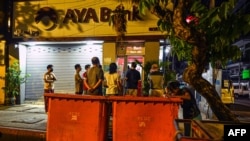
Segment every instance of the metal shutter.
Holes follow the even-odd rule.
[[[31,75],[26,83],[25,92],[25,100],[35,100],[43,97],[43,75],[47,70],[47,64],[54,64],[54,72],[58,79],[55,83],[55,93],[65,93],[74,94],[74,76],[75,72],[74,65],[80,63],[82,67],[81,75],[85,71],[84,66],[87,64],[91,64],[91,57],[95,56],[99,57],[101,63],[102,61],[102,45],[81,45],[77,44],[73,45],[65,44],[55,44],[51,45],[42,45],[30,47],[27,47],[27,63],[26,61],[27,66],[26,70],[28,74],[32,74]]]

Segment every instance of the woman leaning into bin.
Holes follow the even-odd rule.
[[[181,106],[183,110],[183,117],[184,119],[197,120],[201,120],[201,114],[196,102],[195,98],[192,92],[189,88],[186,87],[180,88],[180,83],[177,81],[170,81],[167,86],[166,89],[166,94],[167,98],[168,96],[181,97],[179,98],[183,99],[183,104],[182,102]],[[191,126],[190,123],[184,123],[184,135],[186,136],[190,136],[190,131]]]

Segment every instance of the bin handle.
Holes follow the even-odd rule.
[[[174,135],[174,137],[173,141],[178,141],[178,135],[183,135],[183,132],[181,130],[177,130]]]

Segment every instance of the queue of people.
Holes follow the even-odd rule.
[[[75,64],[75,74],[74,78],[75,82],[75,94],[82,95],[82,94],[91,95],[105,95],[110,96],[114,95],[137,96],[138,94],[138,86],[141,81],[141,76],[140,72],[136,69],[137,65],[136,62],[132,62],[130,66],[122,79],[121,76],[117,71],[118,68],[115,62],[110,63],[108,72],[104,73],[98,57],[93,57],[91,60],[92,65],[88,64],[85,65],[85,71],[81,74],[82,68],[80,64]],[[168,86],[164,86],[164,74],[160,70],[158,64],[152,64],[150,72],[146,78],[148,82],[150,87],[149,92],[149,97],[161,97],[170,96],[167,91]],[[57,79],[53,71],[53,65],[49,64],[47,67],[47,72],[44,73],[44,93],[54,93],[54,89],[55,87],[54,83]],[[105,88],[105,92],[103,94],[103,87]],[[123,85],[123,81],[126,83]]]
[[[109,67],[109,71],[104,74],[104,72],[100,63],[100,61],[98,57],[93,57],[91,60],[92,65],[88,64],[85,65],[85,71],[81,74],[82,68],[80,64],[75,64],[74,69],[75,67],[75,73],[74,77],[75,85],[75,94],[80,95],[103,95],[110,96],[125,95],[136,96],[137,96],[137,88],[138,84],[141,80],[140,72],[136,69],[137,64],[134,61],[132,64],[128,71],[127,71],[124,79],[126,82],[126,89],[125,93],[123,90],[124,89],[122,85],[123,84],[121,76],[117,71],[118,68],[115,62],[110,63]],[[54,73],[53,72],[53,66],[54,65],[50,64],[47,67],[47,71],[44,75],[44,93],[54,93],[54,89],[55,87],[54,83],[57,79]],[[105,92],[103,92],[103,87],[105,87]]]
[[[104,73],[98,57],[93,57],[91,60],[92,65],[88,64],[85,65],[85,71],[81,74],[82,68],[80,64],[75,64],[75,74],[74,78],[75,82],[75,94],[81,95],[85,94],[86,95],[105,95],[110,96],[115,95],[138,96],[138,86],[141,81],[141,76],[140,72],[136,69],[137,65],[136,62],[132,62],[130,66],[122,79],[121,76],[117,71],[118,68],[116,63],[112,62],[109,66],[108,72]],[[169,96],[167,90],[167,86],[164,86],[164,74],[160,70],[158,64],[152,64],[150,72],[146,78],[150,86],[149,91],[149,97],[162,97]],[[54,83],[57,79],[53,71],[53,65],[49,64],[47,67],[47,72],[44,73],[44,93],[54,93],[54,89],[55,87]],[[103,93],[103,86],[106,89]],[[125,81],[125,83],[122,82]]]

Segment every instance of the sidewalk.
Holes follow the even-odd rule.
[[[45,112],[43,103],[32,103],[34,104],[29,103],[25,103],[25,104],[10,106],[8,106],[0,105],[0,126],[7,127],[21,128],[28,129],[41,130],[45,131],[46,129],[47,119],[47,115]]]

